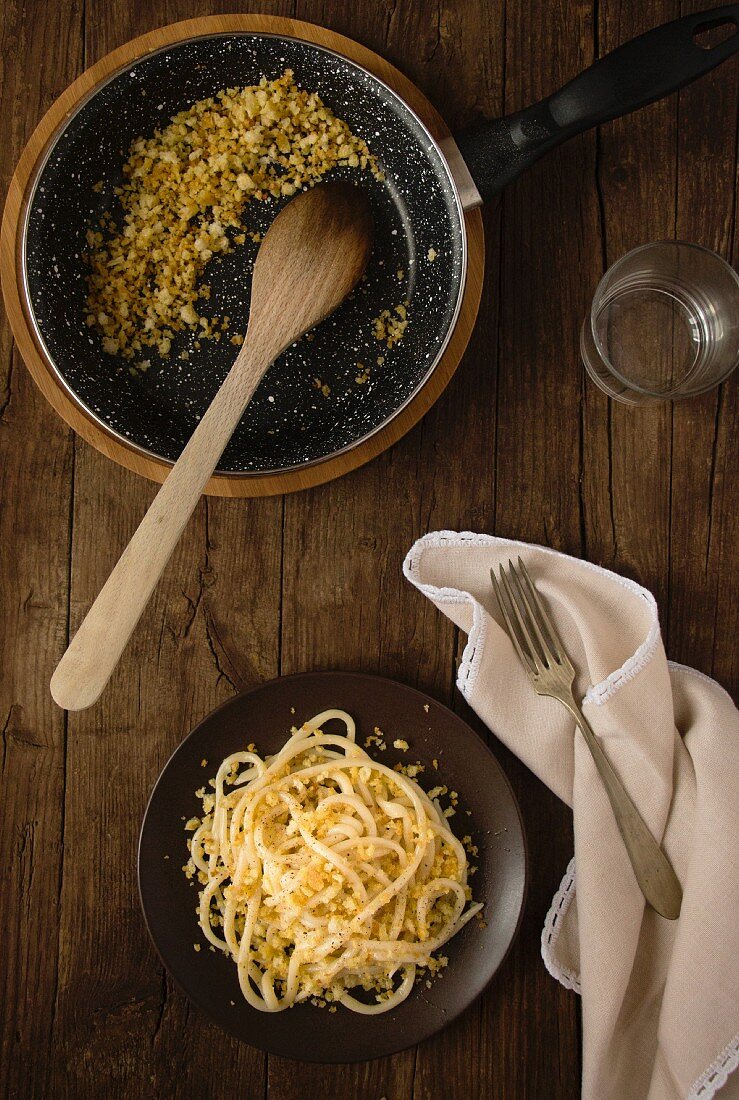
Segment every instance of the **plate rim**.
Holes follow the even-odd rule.
[[[176,746],[162,767],[151,789],[139,830],[136,851],[136,867],[137,887],[142,918],[150,941],[165,972],[177,987],[209,1022],[239,1041],[269,1054],[315,1064],[352,1064],[392,1056],[426,1041],[450,1025],[472,1006],[488,989],[504,965],[519,934],[529,893],[530,856],[525,826],[520,805],[507,774],[488,744],[466,721],[446,704],[410,684],[382,675],[357,671],[329,670],[309,670],[284,676],[277,676],[254,685],[221,702],[194,725]],[[300,1058],[262,1043],[248,1043],[241,1034],[214,1018],[198,997],[186,990],[163,957],[152,931],[145,904],[142,883],[142,859],[144,832],[152,805],[160,785],[173,760],[184,746],[202,727],[238,701],[246,699],[271,685],[298,683],[302,680],[334,677],[353,678],[365,681],[381,681],[392,688],[417,696],[423,702],[432,703],[453,720],[465,727],[478,741],[502,779],[516,813],[521,839],[522,883],[517,915],[507,944],[496,966],[485,983],[466,1004],[422,1037],[400,1044],[371,1057],[341,1057],[329,1060],[322,1058]]]

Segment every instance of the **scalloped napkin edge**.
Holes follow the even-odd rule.
[[[739,1063],[739,1032],[723,1043],[727,1022],[721,1011],[739,989],[736,949],[726,942],[728,989],[718,990],[707,1008],[702,1048],[711,1054],[710,1062],[696,1062],[684,1040],[684,1026],[702,1026],[696,1003],[685,1004],[695,945],[685,944],[685,929],[696,938],[692,879],[701,880],[693,858],[700,834],[692,815],[702,812],[710,834],[711,806],[704,807],[696,774],[716,780],[715,760],[710,758],[710,720],[714,710],[720,716],[715,729],[734,726],[726,747],[739,765],[739,715],[728,693],[703,673],[665,660],[655,599],[647,589],[609,570],[545,547],[469,532],[440,531],[425,535],[412,546],[402,566],[405,577],[469,636],[458,670],[458,689],[480,717],[540,778],[571,806],[583,786],[578,775],[589,767],[587,750],[577,748],[572,725],[560,705],[533,695],[522,696],[560,758],[564,735],[571,740],[570,760],[553,775],[538,742],[516,743],[521,724],[501,730],[494,702],[479,677],[486,677],[500,695],[515,672],[509,664],[513,658],[521,674],[513,690],[521,690],[524,674],[495,616],[492,589],[487,602],[467,589],[484,585],[489,566],[518,553],[559,581],[564,574],[580,596],[589,586],[613,600],[618,613],[623,602],[640,621],[629,636],[639,640],[618,664],[593,680],[580,676],[577,686],[597,734],[606,740],[614,762],[631,747],[612,725],[634,719],[628,696],[643,708],[639,693],[653,682],[668,692],[673,732],[659,739],[675,743],[655,753],[655,768],[668,769],[682,798],[662,797],[663,806],[639,804],[651,829],[661,837],[686,890],[681,920],[667,923],[643,905],[634,885],[619,932],[630,926],[632,957],[617,975],[615,1001],[598,988],[609,959],[588,943],[587,935],[613,933],[614,924],[589,922],[589,909],[598,910],[598,882],[587,881],[592,859],[589,843],[594,821],[599,823],[602,805],[581,815],[575,807],[576,854],[581,839],[585,900],[577,913],[575,859],[571,861],[551,905],[541,937],[542,956],[547,969],[561,984],[583,996],[583,1097],[589,1100],[673,1100],[711,1100]],[[638,1015],[640,968],[646,950],[658,982],[665,976],[654,1020],[645,1012],[640,1035],[634,1035],[627,1017]],[[568,652],[581,671],[588,662],[587,647],[575,653],[577,633],[569,621],[563,631]],[[739,1096],[739,1076],[721,1097]],[[665,721],[665,700],[656,709],[656,722]],[[580,958],[580,935],[586,936],[585,958]],[[563,588],[562,614],[566,617],[566,584]],[[730,897],[726,899],[728,921],[732,921]],[[583,789],[592,788],[592,769]],[[654,988],[647,983],[646,994],[654,999]],[[506,679],[494,679],[502,665]]]

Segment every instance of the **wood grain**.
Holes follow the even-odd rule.
[[[213,1093],[213,1066],[225,1066],[244,1098],[264,1096],[265,1056],[229,1038],[203,1018],[165,978],[140,917],[135,874],[135,853],[139,825],[155,776],[190,726],[236,690],[278,674],[282,501],[201,501],[156,595],[141,620],[134,645],[110,685],[104,704],[93,712],[70,717],[67,759],[68,788],[65,827],[66,864],[61,895],[61,960],[53,1039],[53,1074],[45,1097],[183,1098]],[[71,565],[72,596],[70,637],[155,493],[154,487],[81,443],[74,506],[75,553]],[[125,0],[87,1],[86,10],[87,63],[142,31],[183,15],[161,3],[132,5]],[[89,827],[89,812],[105,819]],[[80,896],[95,900],[80,906]]]
[[[611,567],[637,579],[652,591],[663,608],[667,605],[669,578],[671,437],[672,405],[664,404],[638,408],[595,400],[594,387],[588,387],[587,406],[594,411],[595,431],[604,434],[596,446],[600,455],[589,475],[601,482],[601,507],[608,516],[609,545],[587,549],[601,554]],[[626,127],[623,119],[604,129],[595,151],[603,265],[609,265],[636,245],[675,236],[675,196],[677,121],[677,99],[676,95],[637,112]],[[678,3],[650,0],[627,18],[619,8],[599,21],[599,49],[605,53],[635,29],[639,31],[680,15]],[[627,202],[633,215],[626,219],[621,214]],[[591,419],[586,416],[586,435]]]
[[[499,377],[496,404],[495,496],[494,531],[501,536],[520,537],[576,554],[583,554],[579,485],[581,470],[579,430],[582,376],[577,349],[577,327],[587,302],[589,266],[598,263],[596,201],[590,180],[594,137],[585,134],[547,157],[503,195],[500,279]],[[514,788],[521,801],[530,849],[531,873],[527,909],[512,963],[517,991],[515,998],[537,1021],[536,1040],[528,1030],[518,1035],[514,1013],[502,1005],[492,1021],[499,1046],[509,1051],[508,1059],[495,1067],[495,1083],[501,1090],[512,1077],[517,1097],[546,1095],[564,1099],[578,1095],[579,1067],[578,1003],[560,988],[552,988],[538,963],[541,929],[548,909],[572,851],[572,820],[562,805],[505,755],[500,753],[513,775]],[[504,111],[510,112],[551,92],[594,60],[591,5],[558,1],[547,5],[547,19],[535,22],[517,5],[507,5]],[[538,1058],[531,1041],[551,1052],[547,1059]]]
[[[215,1030],[165,979],[142,926],[135,886],[135,845],[144,804],[159,769],[186,731],[220,699],[268,676],[313,668],[361,668],[406,680],[453,704],[485,735],[452,686],[464,638],[401,578],[400,563],[414,537],[432,528],[462,528],[535,539],[620,569],[658,591],[670,655],[714,674],[730,691],[739,688],[737,652],[737,378],[699,400],[635,417],[609,403],[582,377],[577,332],[604,265],[633,244],[678,235],[703,242],[735,260],[736,148],[739,67],[734,63],[629,120],[581,137],[544,160],[505,194],[498,210],[484,210],[487,273],[478,325],[449,388],[420,424],[381,457],[338,481],[281,499],[201,502],[101,706],[63,721],[45,694],[49,672],[152,497],[155,488],[72,437],[32,386],[4,329],[1,387],[14,364],[0,425],[2,510],[0,721],[5,723],[2,909],[6,941],[0,1094],[16,1097],[163,1098],[236,1093],[247,1100],[575,1100],[579,1095],[579,1000],[549,977],[538,954],[543,919],[573,849],[569,814],[511,754],[490,738],[522,804],[532,872],[523,924],[512,953],[484,997],[438,1038],[389,1059],[346,1067],[309,1066],[263,1055]],[[259,12],[325,23],[398,64],[455,126],[520,107],[553,89],[608,47],[679,11],[675,2],[533,0],[527,8],[499,0],[380,0],[347,5],[335,0],[260,2]],[[2,137],[16,155],[43,110],[83,65],[158,25],[199,14],[194,0],[87,0],[84,14],[72,5],[39,1],[5,8]],[[226,12],[230,0],[215,0],[208,10]]]
[[[0,977],[0,1002],[3,1006],[0,1039],[0,1093],[4,1096],[44,1096],[53,1057],[52,1034],[58,972],[60,896],[66,767],[66,722],[44,689],[57,651],[66,641],[71,547],[70,511],[74,476],[74,437],[33,386],[14,346],[5,316],[0,316],[0,729],[1,733],[0,850],[0,901],[4,939]],[[39,116],[82,66],[82,6],[74,1],[47,12],[9,3],[2,12],[2,86],[0,96],[0,173],[4,193],[15,161]]]
[[[739,682],[739,647],[731,633],[739,615],[739,591],[730,574],[736,567],[736,550],[739,545],[739,510],[736,506],[736,460],[739,429],[736,379],[695,401],[678,404],[673,409],[670,511],[670,586],[668,644],[672,659],[691,665],[729,685]],[[713,248],[729,262],[737,265],[736,183],[739,106],[735,81],[722,79],[717,71],[682,91],[678,99],[678,115],[675,236]],[[716,126],[704,124],[708,117],[716,117]]]

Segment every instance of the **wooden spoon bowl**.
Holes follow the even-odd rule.
[[[250,313],[246,337],[233,366],[80,627],[52,676],[51,691],[56,703],[68,710],[83,709],[96,701],[114,669],[183,530],[264,373],[280,352],[336,309],[360,279],[371,253],[372,219],[364,192],[346,183],[333,182],[301,194],[280,212],[265,236],[254,265]]]

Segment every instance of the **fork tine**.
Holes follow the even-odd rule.
[[[533,666],[533,671],[537,674],[541,671],[544,665],[533,639],[532,634],[523,616],[514,592],[508,575],[501,565],[500,570],[501,587],[507,598],[511,616],[518,631],[519,638],[524,644],[530,655],[530,667]]]
[[[548,636],[552,653],[558,664],[569,665],[570,662],[558,632],[541,599],[531,579],[524,562],[519,555],[518,561],[519,567],[530,595],[541,626]]]
[[[505,621],[508,635],[515,648],[521,662],[528,671],[535,673],[536,668],[529,654],[525,652],[521,641],[520,641],[510,615],[500,586],[495,576],[493,569],[491,567],[490,572],[491,580],[501,612]],[[501,566],[501,579],[503,576],[503,571]]]
[[[539,646],[540,653],[545,665],[549,667],[558,662],[556,647],[552,647],[549,640],[544,633],[532,602],[516,567],[509,558],[509,567],[508,572],[511,583],[515,590],[524,616],[528,621],[530,631],[533,631]],[[521,561],[519,556],[519,566]]]

